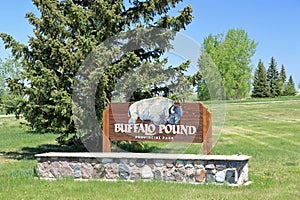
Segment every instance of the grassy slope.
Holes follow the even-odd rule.
[[[53,182],[34,180],[34,169],[36,162],[33,156],[35,153],[48,151],[59,150],[54,144],[55,135],[42,135],[30,132],[24,127],[19,126],[17,121],[7,118],[0,118],[0,199],[169,199],[293,199],[300,199],[300,106],[300,101],[287,101],[285,102],[276,102],[265,104],[227,104],[227,111],[226,122],[220,138],[214,149],[214,154],[234,154],[238,152],[252,156],[250,163],[250,180],[255,182],[249,186],[233,188],[224,186],[194,185],[163,183],[127,183],[121,182],[113,183],[93,181],[87,182],[75,182],[71,180],[63,180]]]

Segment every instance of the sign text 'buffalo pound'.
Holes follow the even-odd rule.
[[[153,98],[145,99],[132,103],[112,103],[103,111],[103,152],[111,152],[110,141],[114,140],[137,141],[175,142],[203,143],[203,154],[212,154],[212,129],[211,124],[212,115],[204,105],[200,102],[194,103],[176,103],[170,99],[162,97],[157,97]]]

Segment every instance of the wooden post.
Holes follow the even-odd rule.
[[[105,110],[103,112],[103,126],[102,143],[102,152],[111,152],[111,149],[109,135],[109,116],[110,106],[111,105],[107,106]]]
[[[208,110],[207,108],[204,108],[203,113],[203,154],[208,155],[212,155],[212,115]]]

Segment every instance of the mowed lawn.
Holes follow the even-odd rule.
[[[236,187],[205,185],[196,185],[156,182],[139,182],[135,183],[121,182],[106,182],[96,181],[80,182],[71,180],[43,181],[34,179],[36,162],[34,158],[35,153],[51,151],[62,151],[60,147],[55,144],[56,135],[48,134],[41,134],[30,131],[27,127],[19,125],[20,121],[17,121],[13,118],[0,118],[0,199],[118,199],[179,199],[183,200],[196,199],[273,199],[300,199],[300,97],[293,100],[247,103],[227,103],[227,110],[226,121],[220,138],[214,149],[214,154],[235,154],[239,152],[252,156],[249,167],[249,179],[254,182],[248,186]],[[194,145],[189,149],[189,153],[198,147]]]

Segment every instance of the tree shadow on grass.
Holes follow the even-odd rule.
[[[50,152],[88,152],[84,145],[78,145],[68,146],[56,144],[44,144],[34,147],[24,147],[19,151],[4,151],[0,152],[0,156],[3,156],[9,159],[20,160],[34,160],[36,159],[35,155],[38,154]],[[134,149],[132,145],[124,144],[123,146],[119,147],[122,150],[118,149],[112,149],[112,152],[128,152],[147,153],[181,153],[185,151],[186,150],[182,148],[178,148],[177,147],[176,152],[172,152],[175,150],[174,149],[166,148],[161,148],[153,146],[149,146],[148,144],[144,144],[144,145],[143,149],[138,148]]]
[[[49,152],[87,152],[86,148],[83,146],[64,146],[56,144],[44,144],[34,147],[24,147],[19,151],[4,152],[0,152],[0,154],[6,157],[7,158],[18,160],[32,160],[36,159],[35,156],[37,154]]]

